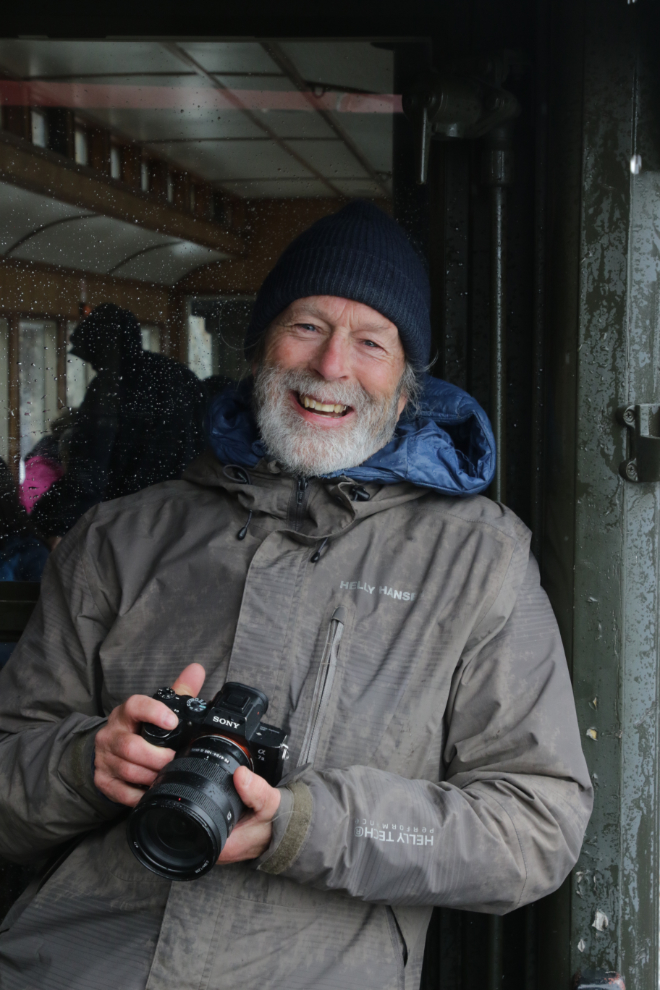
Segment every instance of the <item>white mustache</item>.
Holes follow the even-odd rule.
[[[342,382],[330,383],[325,382],[309,372],[302,370],[290,370],[278,373],[278,383],[283,390],[290,390],[302,395],[307,395],[316,399],[323,403],[351,406],[358,413],[371,406],[378,404],[376,400],[357,383]]]

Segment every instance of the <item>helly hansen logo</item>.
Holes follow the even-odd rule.
[[[416,592],[398,590],[387,586],[380,586],[377,588],[365,582],[357,581],[341,581],[340,585],[340,589],[351,590],[358,590],[363,591],[371,595],[377,590],[379,595],[385,595],[394,599],[413,602],[417,596]]]
[[[394,824],[391,825],[387,823],[379,824],[372,821],[368,823],[366,819],[355,819],[355,825],[354,834],[356,838],[368,838],[380,842],[387,842],[402,843],[407,845],[434,846],[434,828],[412,828]]]

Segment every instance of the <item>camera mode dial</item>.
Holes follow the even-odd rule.
[[[199,698],[188,698],[186,704],[189,709],[194,712],[202,712],[206,710],[207,706],[206,702]]]

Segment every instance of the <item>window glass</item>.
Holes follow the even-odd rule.
[[[75,161],[80,164],[88,164],[88,154],[87,133],[81,128],[76,128],[75,133]]]
[[[45,148],[48,144],[48,129],[46,117],[43,112],[36,110],[32,110],[30,119],[31,127],[31,141],[34,146]]]
[[[110,167],[111,177],[117,180],[121,179],[121,156],[119,147],[115,144],[112,144],[110,151]]]
[[[0,580],[38,581],[46,557],[81,515],[95,504],[181,475],[187,464],[204,450],[203,421],[208,402],[229,383],[250,373],[241,346],[259,285],[287,244],[315,220],[340,208],[351,197],[365,197],[391,210],[393,114],[401,112],[401,98],[393,94],[393,51],[369,41],[242,42],[60,41],[0,39],[0,154],[12,159],[0,182],[0,457],[5,467],[3,501],[13,509],[0,519]]]
[[[205,379],[213,373],[213,353],[211,337],[206,331],[204,317],[190,315],[188,319],[188,365],[200,379]]]
[[[84,398],[87,388],[96,373],[91,364],[71,353],[70,342],[70,337],[78,322],[70,321],[67,325],[67,348],[65,372],[66,382],[66,406],[70,409],[75,409],[80,406]]]
[[[56,324],[52,321],[20,320],[19,325],[19,362],[18,381],[20,401],[19,410],[20,433],[19,442],[21,473],[26,459],[39,440],[48,432],[48,425],[57,413],[57,370],[56,347]]]

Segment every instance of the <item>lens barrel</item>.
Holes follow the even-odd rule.
[[[139,861],[153,872],[169,880],[189,880],[198,878],[211,869],[216,862],[229,835],[245,809],[233,785],[233,773],[240,766],[252,767],[252,762],[246,750],[234,740],[221,735],[206,735],[194,740],[164,768],[128,818],[129,844]]]

